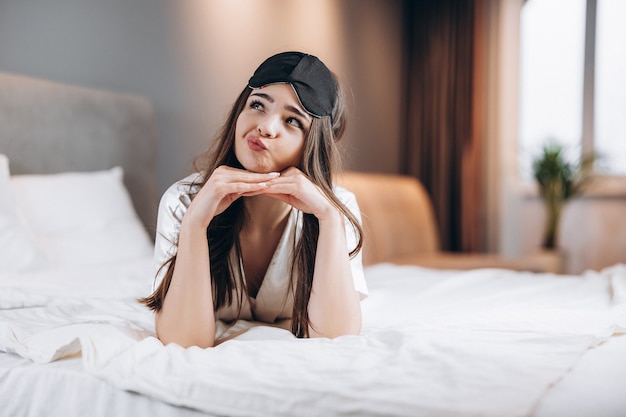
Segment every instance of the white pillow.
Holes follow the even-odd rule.
[[[123,172],[121,167],[115,167],[109,170],[92,172],[72,172],[48,175],[31,175],[13,176],[11,180],[17,209],[31,233],[51,264],[57,266],[82,266],[108,264],[128,260],[151,256],[153,248],[147,233],[135,212],[129,195],[123,183]]]
[[[18,218],[14,205],[14,200],[11,192],[11,188],[9,168],[9,159],[4,155],[0,153],[0,271],[22,271],[36,269],[45,265],[44,259],[28,235]]]

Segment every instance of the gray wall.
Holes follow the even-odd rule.
[[[401,0],[289,0],[185,0],[181,1],[147,0],[0,0],[0,70],[101,89],[143,95],[154,103],[159,124],[159,186],[162,191],[171,183],[189,172],[193,156],[205,149],[223,120],[226,111],[258,63],[268,55],[286,49],[300,49],[316,54],[334,70],[343,82],[349,97],[350,124],[343,144],[348,168],[368,171],[397,172],[400,128]]]
[[[153,101],[158,115],[160,143],[180,133],[177,115],[182,99],[178,85],[180,81],[172,54],[167,17],[160,2],[147,0],[130,2],[122,0],[104,1],[61,0],[52,2],[23,0],[0,0],[0,70],[101,89],[143,95]],[[174,164],[180,163],[181,155],[174,155]],[[162,160],[159,167],[160,174],[164,174]]]

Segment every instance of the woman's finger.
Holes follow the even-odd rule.
[[[271,181],[263,192],[264,194],[281,200],[306,213],[310,213],[317,216],[318,218],[332,206],[326,197],[319,188],[304,178],[293,181],[288,181],[281,178],[281,181],[275,180]]]
[[[259,173],[252,172],[241,169],[225,166],[219,166],[212,174],[210,180],[214,180],[217,182],[238,182],[251,183],[266,182],[278,177],[281,175],[279,172]]]

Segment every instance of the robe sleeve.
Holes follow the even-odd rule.
[[[157,288],[165,275],[167,268],[161,266],[177,253],[177,248],[178,238],[183,217],[191,202],[191,197],[189,193],[197,191],[197,186],[193,185],[199,178],[199,174],[194,174],[186,178],[175,183],[167,189],[162,196],[159,204],[155,240],[154,252],[155,272],[156,276],[153,286],[153,290]]]

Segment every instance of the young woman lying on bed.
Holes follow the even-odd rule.
[[[171,186],[162,197],[159,209],[155,253],[160,266],[153,293],[142,301],[156,312],[156,329],[159,339],[165,343],[174,342],[183,346],[215,346],[216,320],[257,320],[269,323],[291,323],[291,332],[298,337],[332,337],[359,333],[361,328],[360,301],[367,293],[360,253],[362,242],[359,209],[353,194],[333,184],[333,174],[339,161],[336,143],[342,136],[345,125],[344,105],[336,77],[317,57],[299,52],[285,52],[270,57],[259,66],[237,99],[222,129],[210,150],[196,160],[195,173]]]

